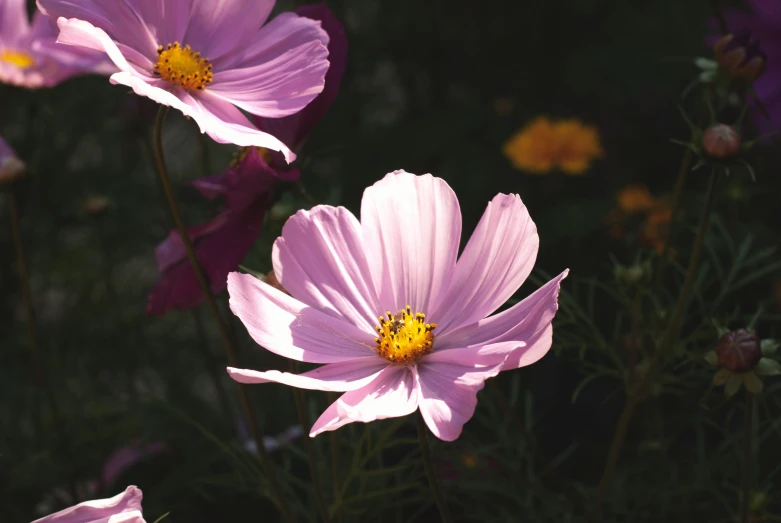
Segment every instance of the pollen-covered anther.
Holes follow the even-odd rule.
[[[376,328],[379,336],[375,340],[378,354],[393,364],[404,365],[410,365],[415,363],[423,356],[432,352],[434,339],[433,329],[438,325],[431,323],[426,323],[424,313],[413,313],[409,305],[395,315],[388,311],[385,316],[379,316],[379,324]]]
[[[183,49],[178,41],[162,46],[157,46],[158,59],[154,67],[154,73],[169,82],[177,84],[187,90],[202,90],[213,81],[212,66],[207,58],[201,58],[201,54],[195,51],[187,44]]]

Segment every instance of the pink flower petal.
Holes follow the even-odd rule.
[[[258,128],[275,136],[294,150],[299,148],[306,137],[322,119],[327,110],[338,94],[342,78],[346,68],[348,49],[348,42],[344,27],[329,9],[324,2],[304,5],[295,10],[298,15],[322,22],[322,29],[328,34],[329,40],[327,45],[329,66],[325,78],[325,85],[323,91],[301,111],[283,118],[267,118],[255,117],[254,121]]]
[[[552,330],[551,323],[558,308],[558,297],[561,281],[568,275],[567,269],[518,304],[498,314],[447,333],[436,339],[435,347],[439,352],[454,348],[494,344],[505,342],[523,342],[510,355],[502,367],[502,370],[514,369],[534,363],[547,353],[550,348],[552,339]]]
[[[106,53],[111,61],[115,64],[120,71],[140,75],[149,81],[157,80],[150,75],[142,73],[138,66],[151,66],[151,62],[138,53],[128,55],[131,59],[136,58],[136,68],[129,63],[124,53],[110,37],[106,32],[83,20],[60,18],[57,21],[60,31],[57,41],[60,44],[79,46],[98,51],[102,51]],[[111,79],[115,77],[123,73],[116,73]],[[128,84],[124,82],[114,82]]]
[[[429,174],[418,176],[402,171],[395,171],[365,190],[361,207],[361,221],[368,258],[379,299],[380,311],[388,310],[394,313],[409,304],[414,311],[430,314],[432,306],[440,300],[440,295],[448,290],[459,247],[461,228],[461,216],[457,197],[445,181]]]
[[[287,220],[283,228],[281,237],[276,240],[273,249],[273,262],[275,274],[285,289],[297,299],[310,306],[331,311],[336,315],[344,318],[365,331],[374,333],[379,307],[365,252],[360,223],[346,208],[319,205],[308,211],[303,209]]]
[[[452,363],[436,362],[421,362],[418,367],[420,394],[419,407],[424,420],[433,434],[442,440],[453,441],[459,437],[466,422],[473,416],[477,403],[477,393],[483,388],[485,379],[495,376],[500,372],[501,363],[490,367],[475,368]]]
[[[231,310],[241,319],[253,339],[267,350],[291,359],[313,363],[334,363],[373,355],[375,343],[372,334],[358,328],[343,319],[335,317],[308,306],[251,276],[233,272],[228,277]]]
[[[286,160],[289,164],[294,161],[296,156],[289,148],[274,136],[258,130],[253,125],[242,112],[229,102],[207,89],[194,95],[180,90],[176,90],[189,109],[184,114],[191,116],[203,132],[219,143],[229,143],[244,147],[254,146],[279,151],[284,154]]]
[[[247,47],[251,46],[260,36],[258,32],[266,21],[275,4],[275,0],[212,0],[205,2],[201,0],[189,0],[192,4],[188,29],[183,41],[199,51],[213,62],[217,62],[225,55],[230,58],[242,57],[246,52]]]
[[[84,502],[37,520],[31,523],[145,523],[141,510],[142,491],[134,486],[129,486],[124,492],[111,498],[90,501]]]
[[[491,201],[459,259],[448,292],[432,313],[431,317],[438,325],[438,332],[443,333],[463,325],[467,325],[490,315],[510,298],[527,278],[535,263],[539,242],[536,228],[519,196],[499,194]]]
[[[30,31],[30,25],[27,12],[27,0],[4,0],[0,2],[0,46],[5,47],[15,47],[15,44]]]
[[[359,389],[375,379],[381,371],[390,365],[387,361],[378,356],[369,356],[342,362],[331,363],[305,373],[298,375],[271,370],[264,372],[228,367],[228,372],[231,378],[238,382],[247,384],[266,383],[274,382],[305,389],[343,392]]]
[[[328,35],[321,28],[319,22],[291,13],[283,13],[261,29],[241,57],[241,61],[228,68],[215,66],[214,81],[208,86],[208,91],[233,104],[255,115],[276,118],[290,115],[301,110],[323,90],[326,73],[328,69]]]
[[[313,437],[325,431],[330,431],[352,422],[362,422],[366,423],[379,419],[404,416],[416,411],[418,404],[418,388],[416,382],[416,372],[414,368],[395,366],[390,366],[380,372],[378,376],[371,382],[358,389],[346,392],[323,413],[315,423],[309,434]]]
[[[127,0],[112,0],[108,1],[94,0],[38,0],[38,6],[43,13],[58,21],[62,18],[82,21],[87,24],[100,29],[111,39],[124,44],[150,59],[154,58],[159,44],[153,33],[139,14],[134,2]]]

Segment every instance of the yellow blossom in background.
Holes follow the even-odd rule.
[[[503,147],[503,153],[511,162],[515,168],[535,174],[545,174],[554,169],[559,169],[568,174],[577,175],[584,174],[589,168],[592,162],[603,155],[599,133],[595,127],[586,125],[575,119],[552,121],[545,117],[538,117],[510,138]]]
[[[640,213],[644,213],[660,206],[661,202],[651,195],[647,187],[641,184],[633,184],[620,189],[617,193],[617,200],[619,209],[624,212],[629,214]]]

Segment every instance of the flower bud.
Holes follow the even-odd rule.
[[[703,148],[707,155],[713,158],[720,159],[728,158],[734,156],[740,151],[741,139],[737,131],[731,126],[724,124],[716,124],[709,127],[704,131],[701,143]]]
[[[767,63],[767,56],[761,49],[757,40],[752,41],[750,31],[746,29],[736,35],[728,34],[719,39],[713,48],[716,60],[722,69],[732,78],[745,81],[750,83],[757,79],[765,70]]]
[[[717,364],[723,368],[727,369],[734,372],[747,372],[753,370],[757,365],[762,357],[761,345],[759,337],[745,329],[739,329],[725,333],[721,338],[715,350],[717,358]]]

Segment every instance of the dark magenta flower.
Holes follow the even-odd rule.
[[[228,273],[236,269],[248,252],[261,232],[265,215],[271,203],[274,186],[280,181],[296,181],[300,171],[289,166],[280,152],[253,147],[244,149],[233,166],[224,173],[199,179],[193,184],[207,199],[224,198],[226,209],[209,221],[188,229],[196,250],[196,254],[209,280],[213,294],[221,292],[226,288]],[[300,16],[320,21],[329,38],[328,50],[331,64],[325,79],[325,87],[321,94],[299,113],[278,119],[256,118],[258,128],[278,138],[293,150],[299,149],[308,133],[316,126],[337,94],[346,65],[347,41],[343,26],[324,4],[302,6],[295,12]],[[163,277],[148,297],[147,314],[162,315],[170,309],[189,309],[201,303],[203,296],[188,260],[184,246],[178,233],[175,229],[156,249],[157,263]]]
[[[775,0],[747,0],[751,11],[727,10],[725,16],[728,28],[735,36],[725,47],[726,53],[738,51],[733,57],[740,58],[740,50],[745,51],[745,57],[738,63],[747,66],[752,59],[764,58],[764,71],[753,83],[753,89],[770,116],[770,122],[756,107],[754,120],[763,134],[777,128],[781,122],[781,4]]]

